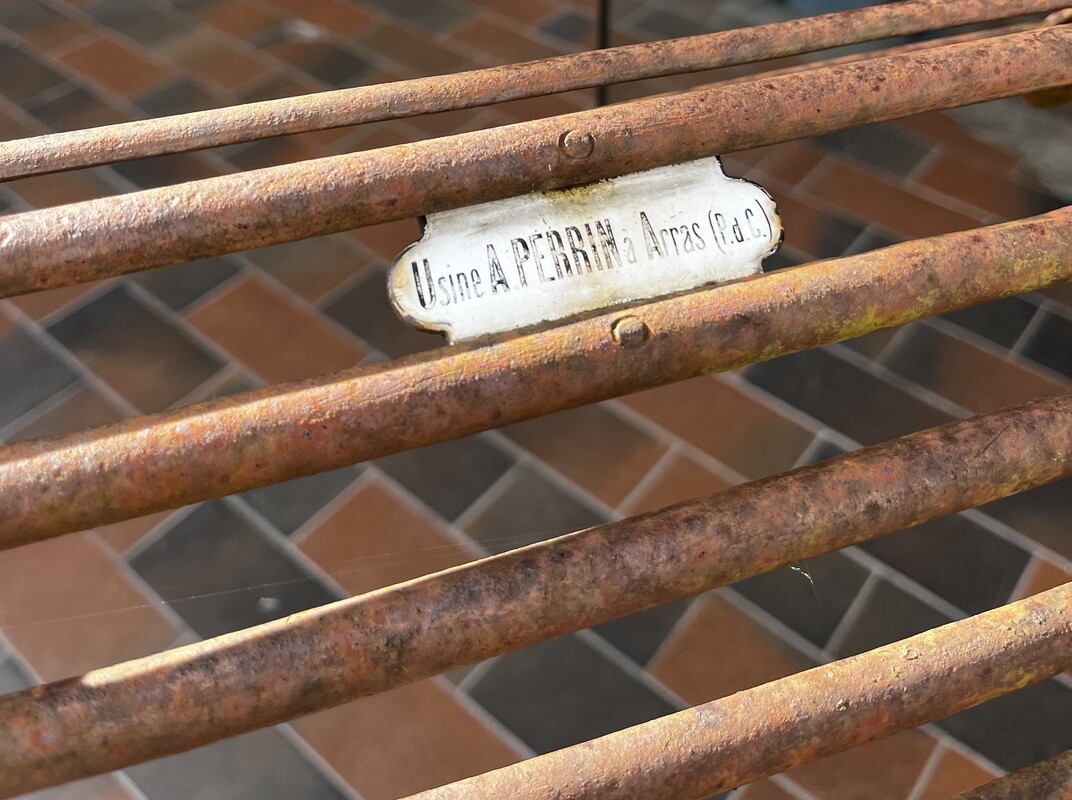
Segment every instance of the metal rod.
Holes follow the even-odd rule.
[[[1072,27],[1058,27],[728,86],[672,97],[663,97],[466,134],[304,162],[14,215],[0,219],[0,297],[79,283],[171,263],[339,231],[528,192],[578,184],[612,176],[886,120],[924,111],[975,103],[1072,83]],[[562,144],[569,131],[593,138],[591,153],[582,158]]]
[[[1072,583],[1043,594],[864,653],[581,744],[412,796],[412,800],[487,800],[509,796],[513,800],[633,800],[697,800],[962,711],[1048,678],[1072,664]]]
[[[958,795],[951,800],[1072,800],[1072,749],[1048,760],[1029,766],[1016,772],[997,779],[973,790]]]
[[[824,462],[651,513],[575,533],[224,636],[0,698],[0,796],[5,797],[179,752],[433,675],[805,559],[1072,475],[1072,397],[1069,393],[911,435]],[[852,713],[834,716],[851,723],[858,744],[873,734],[875,719],[855,716],[867,709],[897,719],[906,701],[915,711],[897,724],[920,724],[950,711],[942,702],[961,703],[992,696],[1006,686],[1008,665],[1015,661],[1017,686],[1053,673],[1072,661],[1072,599],[1065,591],[988,618],[1002,621],[994,631],[975,623],[921,636],[920,656],[899,676],[886,665],[866,677],[840,666],[831,689],[819,688],[825,679],[805,680],[809,695],[851,699]],[[899,687],[950,671],[950,681],[937,696],[901,695]],[[961,681],[962,670],[991,665],[992,684]],[[750,725],[775,737],[793,735],[782,726],[766,729],[761,715],[749,715]],[[953,652],[965,640],[964,659],[947,658],[936,650],[940,641]],[[871,676],[895,680],[885,691],[874,692]],[[619,753],[631,763],[642,752],[626,746]],[[1018,618],[1027,608],[1029,624],[1021,631]],[[1055,631],[1064,639],[1054,660]],[[642,756],[634,765],[641,771],[649,767]],[[779,700],[771,708],[797,707]]]
[[[17,140],[0,145],[0,180],[172,153],[183,152],[283,135],[474,107],[604,85],[755,62],[870,41],[1061,9],[1063,0],[912,0],[881,8],[869,8],[663,42],[632,45],[598,53],[582,53],[531,62],[375,86],[352,88]]]
[[[339,467],[714,371],[729,369],[1072,279],[1072,207],[1035,218],[898,245],[882,250],[781,271],[750,280],[603,314],[540,332],[440,350],[292,384],[279,385],[56,438],[21,443],[0,449],[0,549]],[[612,336],[613,325],[625,316],[637,317],[649,335],[619,345]]]

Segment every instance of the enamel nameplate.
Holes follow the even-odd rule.
[[[758,185],[725,175],[716,156],[581,186],[491,202],[428,215],[422,239],[405,250],[393,267],[388,280],[390,299],[400,317],[419,328],[444,332],[454,342],[570,317],[577,314],[760,274],[762,259],[775,251],[782,240],[781,225],[773,199]]]

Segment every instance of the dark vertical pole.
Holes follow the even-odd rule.
[[[609,47],[610,43],[610,0],[598,0],[599,7],[597,25],[598,23],[598,34],[597,49],[605,49]],[[596,106],[599,107],[606,105],[607,101],[608,85],[600,85],[597,88]]]

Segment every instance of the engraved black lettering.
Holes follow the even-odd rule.
[[[478,298],[483,298],[483,291],[481,287],[482,279],[480,274],[476,268],[473,268],[470,273],[470,278],[472,285],[472,289],[473,295]]]
[[[625,257],[629,264],[636,264],[637,260],[636,249],[633,241],[631,237],[623,237],[623,242],[625,249]]]
[[[458,289],[458,293],[462,300],[468,300],[472,298],[472,294],[469,282],[468,277],[463,271],[456,274],[456,280]]]
[[[511,245],[515,260],[520,283],[523,288],[528,285],[524,267],[524,263],[530,259],[530,253],[529,246],[526,240],[521,238],[516,238],[511,240]]]
[[[666,255],[660,244],[659,240],[645,212],[640,212],[641,225],[647,254],[649,261],[653,260],[655,255],[662,257]]]
[[[755,215],[753,211],[749,208],[744,210],[744,216],[748,224],[753,239],[759,239],[764,237],[763,231],[757,224],[754,219]]]
[[[548,230],[545,235],[554,265],[557,277],[561,278],[565,275],[572,275],[573,272],[569,258],[565,251],[562,235],[557,230]]]
[[[702,235],[701,225],[698,223],[693,223],[692,228],[692,233],[697,243],[697,249],[704,250],[706,246],[706,243]]]
[[[682,250],[686,253],[690,253],[695,251],[696,247],[692,239],[691,231],[688,225],[684,225],[679,229],[683,235]]]
[[[426,309],[430,309],[436,304],[436,297],[434,285],[429,264],[427,259],[423,259],[423,263],[427,284],[427,299],[422,286],[420,271],[417,262],[411,262],[415,285],[419,301],[422,307]]]
[[[583,238],[579,228],[572,226],[568,226],[565,230],[568,243],[576,269],[576,273],[579,275],[585,271],[592,273],[592,266],[588,254],[584,249]],[[582,258],[584,263],[584,270],[582,270],[581,263]]]
[[[725,218],[720,214],[710,210],[708,214],[708,220],[713,236],[713,240],[716,246],[721,252],[725,253],[725,249],[724,245],[725,241],[724,231],[725,227]]]
[[[734,222],[732,228],[733,238],[739,243],[745,242],[745,237],[738,218],[734,216]]]
[[[445,306],[450,304],[450,298],[449,283],[446,277],[441,276],[437,280],[440,292],[440,303]]]
[[[598,251],[597,243],[590,224],[585,222],[584,226],[585,232],[586,232],[593,261],[597,270],[602,270],[604,267]]]
[[[623,265],[618,249],[611,223],[609,219],[605,219],[602,223],[597,220],[595,224],[597,233],[598,233],[604,257],[608,268],[613,268],[616,261],[619,268]]]
[[[497,294],[501,285],[503,291],[510,292],[510,287],[506,279],[493,244],[487,244],[489,282],[493,294]]]
[[[544,239],[544,234],[538,234],[530,235],[529,241],[536,266],[538,275],[541,282],[546,282],[555,280],[555,275],[545,275],[544,268],[544,256],[538,245],[538,240]]]

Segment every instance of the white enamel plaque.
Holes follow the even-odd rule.
[[[429,215],[422,239],[405,250],[391,269],[388,294],[401,318],[421,329],[443,331],[454,343],[638,300],[653,298],[761,273],[761,260],[775,251],[781,240],[781,225],[773,199],[758,185],[724,175],[717,156],[582,186],[496,201]]]

